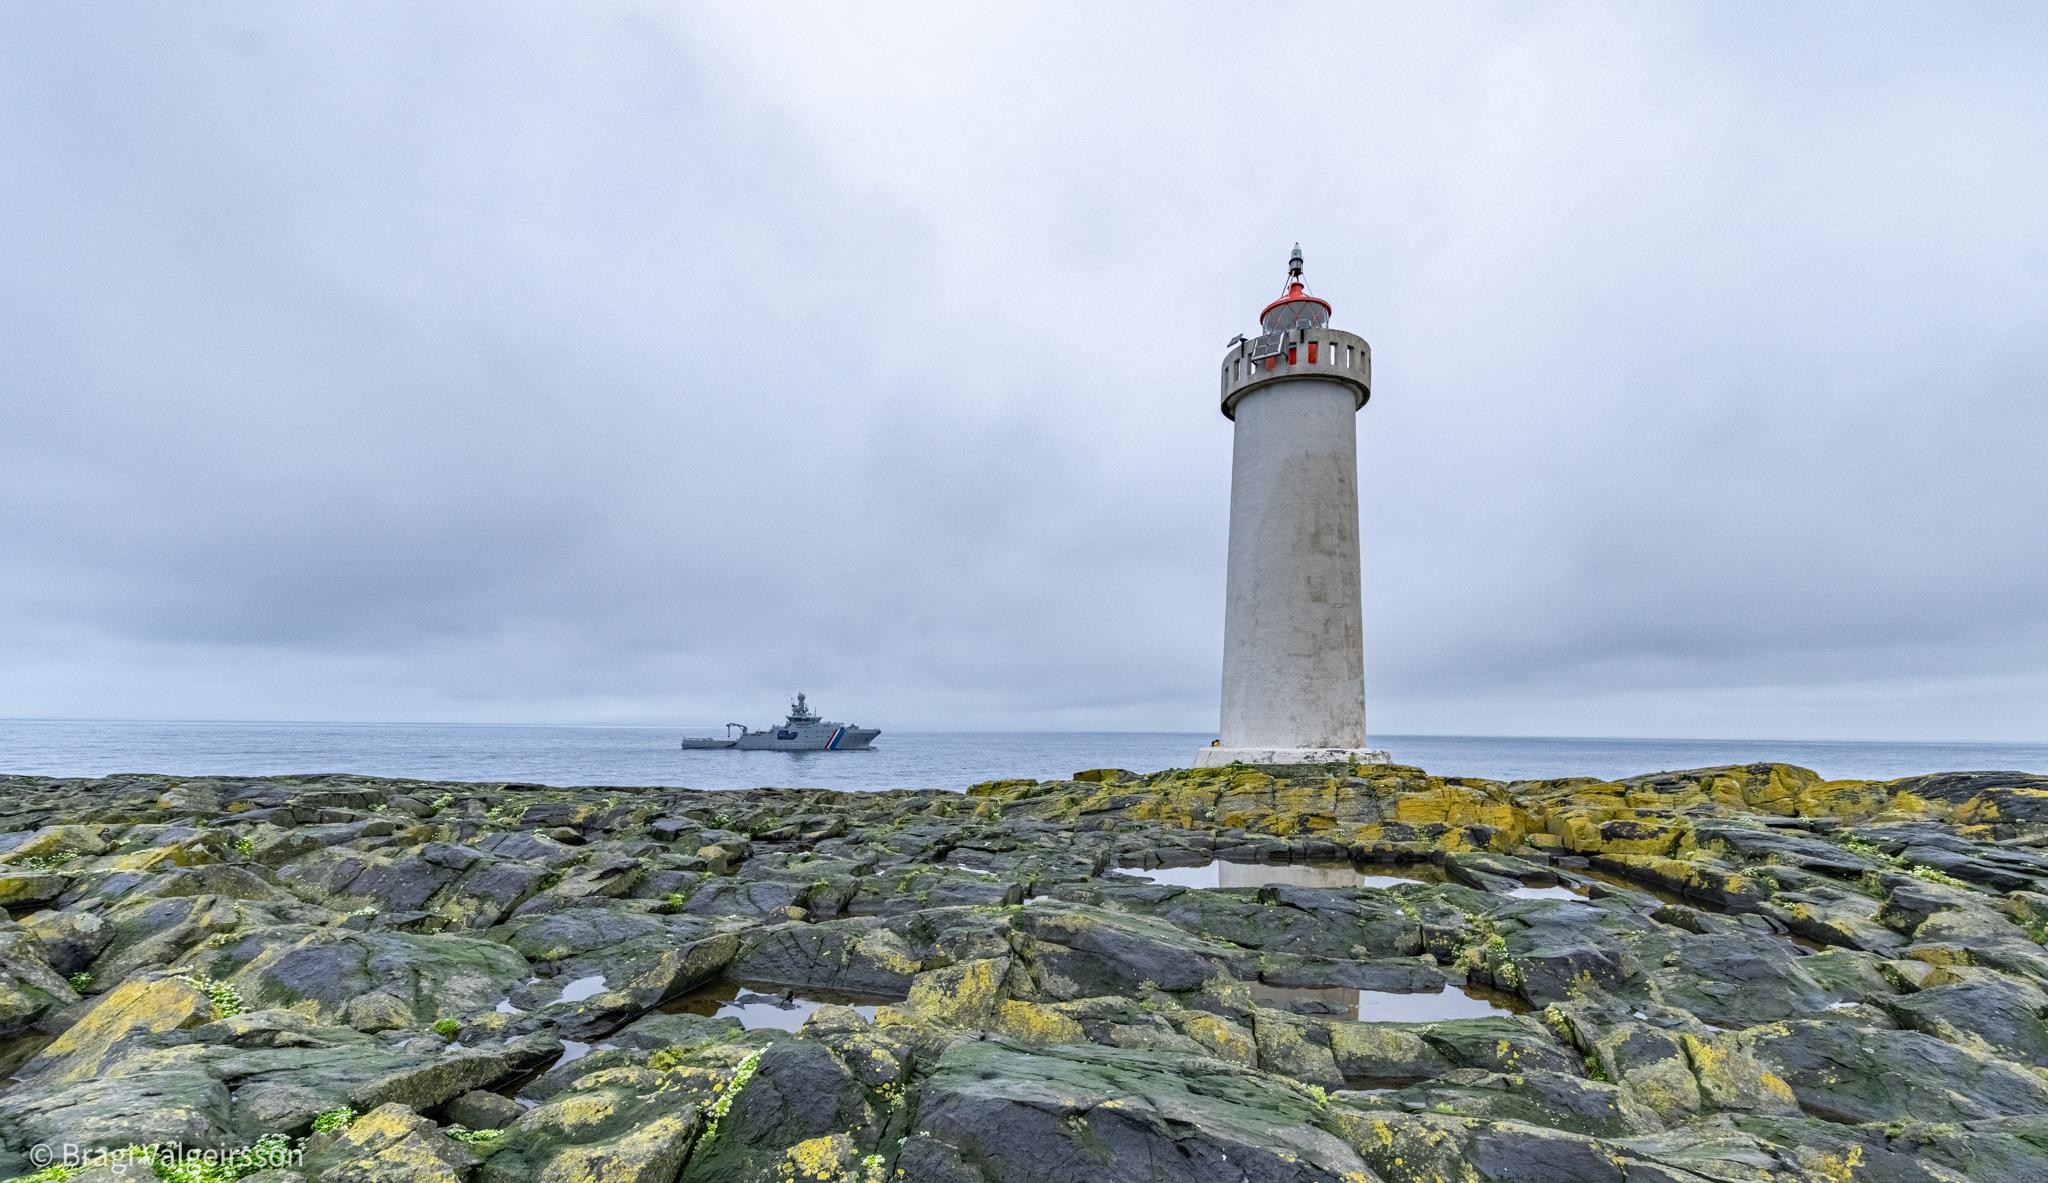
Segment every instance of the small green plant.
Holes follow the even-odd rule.
[[[686,1065],[685,1057],[688,1049],[680,1045],[660,1048],[651,1054],[647,1062],[647,1068],[656,1071],[667,1071]]]
[[[1305,1090],[1318,1106],[1327,1106],[1330,1099],[1327,1089],[1319,1085],[1310,1084],[1305,1086]]]
[[[557,868],[544,873],[537,882],[538,890],[545,891],[561,883],[565,874]]]
[[[1897,855],[1889,854],[1874,844],[1866,840],[1852,836],[1844,836],[1839,843],[1848,851],[1864,858],[1884,865],[1897,866],[1901,861]]]
[[[334,1132],[347,1128],[353,1121],[357,1115],[353,1107],[341,1106],[320,1113],[312,1120],[312,1133],[321,1134]]]
[[[30,870],[45,870],[55,868],[71,861],[77,857],[76,851],[58,851],[54,852],[27,856],[17,861],[14,866]]]
[[[486,1145],[504,1136],[506,1131],[502,1129],[471,1130],[458,1124],[447,1127],[443,1132],[451,1139],[469,1145]]]
[[[669,907],[679,910],[683,908],[686,902],[686,897],[680,891],[668,892],[664,897],[664,901]]]
[[[1912,866],[1909,872],[1915,878],[1951,887],[1968,889],[1969,885],[1962,880],[1930,866],[1917,864]]]
[[[283,1168],[291,1164],[291,1148],[285,1136],[281,1132],[263,1136],[249,1146],[239,1159],[248,1165],[237,1169],[236,1179],[265,1170]]]
[[[254,857],[255,844],[253,836],[243,836],[235,842],[235,851],[243,857]]]
[[[155,1146],[129,1148],[134,1157],[148,1163],[157,1179],[165,1183],[233,1183],[256,1172],[289,1166],[292,1160],[292,1150],[283,1134],[270,1134],[243,1148],[212,1159],[200,1157],[177,1158]]]
[[[455,798],[452,792],[445,792],[430,803],[429,807],[431,814],[437,815],[453,805]]]
[[[27,1175],[17,1176],[5,1183],[64,1183],[77,1173],[80,1168],[58,1164],[54,1164]]]
[[[203,974],[180,975],[180,980],[207,994],[211,1002],[215,1019],[227,1019],[244,1012],[246,1005],[235,987],[231,984]]]
[[[699,1146],[709,1146],[717,1135],[720,1121],[730,1110],[733,1103],[757,1070],[762,1053],[757,1051],[750,1054],[737,1065],[733,1074],[721,1088],[715,1101],[706,1111],[708,1120]]]
[[[89,971],[80,971],[69,976],[68,983],[75,992],[82,994],[90,988],[94,980],[94,974]]]
[[[445,1017],[435,1021],[431,1026],[432,1032],[445,1038],[453,1039],[459,1034],[460,1026],[456,1019]]]
[[[220,1019],[230,1018],[243,1012],[246,1007],[236,988],[232,984],[210,979],[208,984],[205,988],[213,1005],[216,1014]]]

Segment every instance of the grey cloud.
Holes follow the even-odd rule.
[[[1353,29],[1355,43],[1249,36],[1230,10],[818,9],[768,22],[749,8],[615,5],[566,10],[511,6],[9,10],[0,114],[0,714],[721,722],[799,685],[889,726],[1212,726],[1230,440],[1211,389],[1213,357],[1268,295],[1287,244],[1305,242],[1312,281],[1376,347],[1376,398],[1360,417],[1371,717],[1380,731],[2036,738],[2048,713],[2048,486],[2038,475],[2048,424],[2048,235],[2033,205],[2048,182],[2044,17],[2026,6],[1921,14],[1581,7],[1500,15],[1436,7],[1303,12],[1302,27]]]

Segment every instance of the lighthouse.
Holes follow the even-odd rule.
[[[1300,246],[1295,246],[1281,295],[1261,311],[1259,336],[1234,338],[1221,366],[1221,411],[1234,425],[1220,738],[1197,756],[1197,765],[1379,763],[1388,755],[1366,748],[1355,415],[1371,397],[1370,349],[1363,337],[1330,327],[1331,305],[1307,289]]]

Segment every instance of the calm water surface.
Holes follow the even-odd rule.
[[[1118,767],[1140,772],[1188,765],[1209,735],[1135,732],[945,733],[885,732],[872,752],[798,753],[678,750],[679,739],[691,729],[646,727],[0,720],[0,772],[78,777],[144,771],[190,774],[277,774],[331,771],[447,780],[503,780],[561,785],[652,785],[722,788],[800,786],[863,790],[905,787],[958,789],[977,782],[1008,777],[1057,778],[1087,768]],[[1840,741],[1595,739],[1502,737],[1374,736],[1399,761],[1441,773],[1512,779],[1586,775],[1610,778],[1666,770],[1770,760],[1802,765],[1830,777],[1888,778],[1935,771],[1980,770],[2048,771],[2048,744],[1890,743]]]
[[[1362,870],[1348,860],[1308,860],[1282,863],[1212,861],[1189,867],[1117,868],[1116,873],[1162,885],[1201,889],[1241,888],[1280,885],[1318,888],[1393,887],[1408,883],[1444,882],[1441,870],[1423,863],[1394,873]]]
[[[872,1020],[885,1000],[873,997],[769,985],[751,985],[722,980],[677,999],[663,1003],[659,1008],[663,1012],[737,1019],[745,1029],[771,1028],[793,1032],[800,1028],[813,1012],[825,1005],[844,1005]]]

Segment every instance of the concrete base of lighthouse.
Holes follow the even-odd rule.
[[[1390,754],[1384,750],[1328,748],[1228,748],[1219,746],[1200,749],[1194,767],[1219,767],[1237,763],[1267,766],[1277,765],[1300,766],[1335,764],[1364,765],[1392,763]]]

